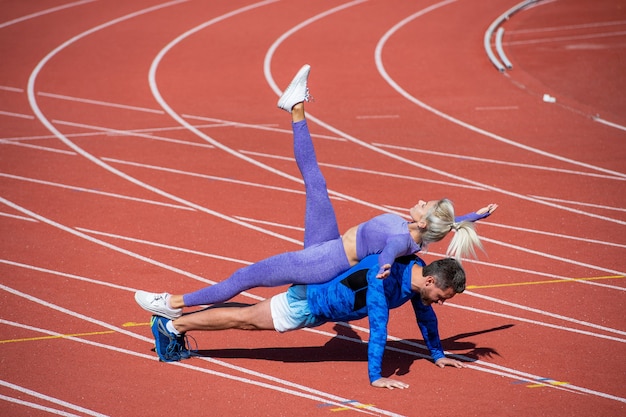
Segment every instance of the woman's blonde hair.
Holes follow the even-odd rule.
[[[476,247],[483,249],[482,244],[475,230],[475,226],[472,222],[464,221],[456,224],[453,203],[447,199],[440,199],[426,215],[425,220],[427,224],[426,229],[422,231],[422,249],[426,249],[429,243],[440,241],[452,230],[456,232],[451,241],[446,252],[447,256],[453,257],[460,261],[463,258],[476,258]]]

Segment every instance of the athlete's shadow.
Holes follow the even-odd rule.
[[[196,355],[217,358],[244,358],[297,363],[313,362],[336,361],[367,361],[367,344],[362,341],[358,334],[349,327],[335,324],[334,329],[337,334],[325,344],[320,346],[296,347],[254,348],[247,349],[243,348],[233,348],[205,350],[198,350]]]
[[[382,374],[385,376],[395,375],[404,375],[409,373],[410,367],[415,360],[420,359],[424,359],[431,360],[429,352],[425,350],[414,347],[415,345],[424,346],[423,340],[404,340],[402,341],[393,341],[386,343],[391,349],[385,352],[385,358],[383,362],[383,370]],[[478,335],[492,332],[505,330],[513,327],[513,324],[507,324],[499,327],[472,332],[459,334],[442,340],[442,346],[445,351],[453,353],[447,356],[463,362],[473,362],[482,358],[492,357],[495,355],[499,356],[498,352],[494,349],[489,347],[478,347],[474,342],[461,340]],[[403,353],[410,349],[410,354]]]
[[[297,363],[331,361],[354,362],[367,362],[367,345],[353,329],[340,323],[334,326],[335,336],[325,344],[321,346],[296,347],[254,348],[245,349],[241,348],[209,349],[198,351],[196,355],[217,358],[244,358]],[[389,341],[386,345],[392,349],[385,351],[383,363],[383,376],[389,376],[395,374],[402,375],[408,373],[411,365],[416,360],[422,359],[430,360],[430,356],[428,351],[418,346],[424,346],[424,342],[420,340],[404,340],[402,341]],[[475,335],[504,330],[514,326],[510,324],[485,330],[461,334],[442,340],[443,349],[452,353],[464,351],[463,355],[454,357],[465,362],[472,362],[484,357],[490,357],[498,354],[495,349],[487,347],[479,347],[471,341],[461,341]]]

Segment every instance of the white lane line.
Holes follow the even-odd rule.
[[[481,309],[456,303],[448,302],[446,306],[469,310],[479,313],[528,323],[539,326],[553,328],[563,331],[581,334],[592,337],[600,338],[618,342],[626,343],[626,339],[610,336],[595,332],[581,330],[570,327],[548,323],[544,321],[533,320],[518,316]],[[84,282],[134,293],[138,290],[131,287],[119,285],[76,275],[4,259],[0,259],[0,264],[3,264]],[[85,231],[125,240],[168,249],[217,259],[244,265],[249,265],[251,262],[196,251],[152,242],[148,242],[140,239],[127,238],[105,233],[94,232],[87,230]],[[567,322],[577,322],[576,320],[562,315],[543,314],[544,311],[532,311],[526,308],[519,308],[514,303],[511,307],[557,318]],[[266,298],[247,292],[242,292],[241,295],[256,301],[262,301]],[[353,324],[344,323],[348,327],[357,328],[364,332],[369,333],[369,329],[359,327]],[[588,326],[582,322],[577,323],[593,329],[604,330],[599,326],[594,325]],[[429,351],[425,345],[412,343],[411,345],[419,347],[424,350]],[[201,278],[200,282],[204,282],[211,285],[216,282]],[[609,328],[608,333],[623,333],[616,329]],[[496,298],[495,303],[502,304]],[[495,301],[492,297],[489,301]]]
[[[528,233],[561,238],[571,240],[578,242],[583,241],[587,243],[591,243],[601,245],[617,247],[626,249],[626,245],[613,242],[597,240],[595,239],[583,238],[576,236],[562,234],[558,233],[542,231],[535,229],[531,229],[490,222],[481,219],[480,224],[482,226],[487,226],[496,227],[519,231]]]
[[[21,400],[20,399],[3,395],[0,395],[0,399],[34,409],[43,411],[47,412],[51,414],[60,415],[64,417],[83,417],[79,415],[71,413],[40,405],[32,402]]]
[[[626,35],[626,31],[618,31],[616,32],[601,33],[593,34],[581,35],[567,36],[548,38],[533,39],[529,40],[510,41],[502,43],[506,46],[517,45],[539,44],[541,43],[560,42],[568,42],[576,40],[580,40],[595,39],[611,37],[622,37]]]
[[[34,219],[29,217],[21,216],[3,212],[0,212],[0,216],[5,217],[21,220],[37,223],[37,220]]]
[[[566,277],[544,272],[533,271],[523,268],[519,268],[501,264],[495,264],[483,261],[471,259],[463,260],[464,263],[471,263],[495,267],[526,274],[530,273],[534,275],[569,281],[574,281],[582,285],[588,285],[621,291],[626,291],[626,288],[587,280],[577,280],[570,277]],[[542,257],[542,253],[530,250],[524,250],[524,248],[517,246],[511,246],[515,249],[537,254]],[[618,276],[626,276],[626,274],[619,272],[605,271]],[[557,260],[567,263],[574,263],[576,262],[569,259],[559,259]],[[428,253],[441,257],[445,257],[445,254],[440,254],[433,252]],[[584,264],[581,265],[589,268],[594,268],[592,265]]]
[[[223,215],[223,214],[198,205],[145,183],[110,166],[78,146],[61,133],[45,116],[39,107],[35,93],[35,84],[39,74],[47,63],[59,52],[81,39],[91,34],[119,23],[148,13],[182,3],[188,0],[173,0],[173,1],[147,8],[112,20],[102,24],[73,37],[50,52],[39,62],[29,77],[27,90],[29,102],[34,113],[41,123],[60,140],[69,147],[96,165],[134,184],[182,204],[249,229],[295,243],[299,242],[286,236],[282,235],[242,222],[237,219]]]
[[[275,2],[277,0],[269,0],[264,2],[258,3],[223,15],[210,20],[180,35],[163,48],[154,59],[150,68],[149,77],[149,82],[152,93],[155,99],[160,105],[172,118],[202,139],[212,144],[218,148],[236,157],[256,166],[298,183],[303,184],[302,179],[288,174],[261,163],[240,153],[226,146],[200,131],[190,124],[182,117],[171,108],[161,95],[156,80],[156,73],[163,58],[172,48],[188,37],[209,26],[240,13]],[[362,205],[386,211],[385,207],[330,190],[328,190],[329,194],[337,196]],[[317,16],[327,15],[362,2],[363,0],[345,4],[327,11]]]
[[[403,175],[380,171],[373,170],[370,168],[366,169],[334,164],[324,163],[318,161],[319,166],[332,168],[341,170],[373,175],[407,180],[435,184],[445,185],[449,187],[456,187],[484,191],[484,188],[472,186],[465,184],[460,184],[447,181],[441,181],[412,176]],[[295,161],[294,158],[268,154],[264,153],[242,150],[237,151],[246,155],[251,155],[260,157],[290,161]]]
[[[74,312],[0,284],[1,289],[59,311],[105,327],[136,338],[152,342],[150,339],[144,337]],[[527,382],[535,383],[545,379],[538,376],[482,361],[475,361],[473,365],[469,365],[470,369],[494,374],[514,379],[522,379],[529,378]],[[249,374],[276,381],[289,386],[296,386],[301,389],[311,390],[310,388],[291,383],[268,375],[262,374],[207,357],[202,358],[217,364]],[[570,391],[575,390],[602,397],[624,402],[626,399],[601,392],[591,390],[568,383],[566,390]],[[389,340],[395,340],[427,351],[426,346],[391,336]],[[390,350],[399,351],[418,357],[429,358],[429,356],[415,352],[408,351],[391,347],[385,347]],[[333,338],[338,335],[315,329],[301,329],[304,331],[308,331]],[[369,335],[369,329],[341,322],[338,324],[357,329]],[[343,336],[342,339],[360,344],[365,343],[360,339]],[[113,347],[108,348],[125,353],[130,351]],[[472,362],[472,359],[459,355],[454,355],[464,360]],[[545,386],[558,389],[564,388],[544,383]],[[98,346],[109,346],[93,342],[88,343]],[[66,337],[70,340],[84,341],[73,337]],[[485,367],[497,369],[502,372],[485,369]],[[156,360],[153,356],[148,356],[149,359]],[[141,353],[136,355],[146,357]],[[179,361],[173,364],[181,364]],[[7,322],[0,319],[1,322]]]
[[[575,175],[594,177],[622,181],[626,181],[626,177],[593,173],[580,171],[556,168],[546,166],[521,163],[498,160],[487,158],[473,157],[473,156],[450,153],[439,152],[403,146],[379,143],[372,143],[372,145],[379,147],[424,154],[432,155],[463,160],[475,161],[484,163],[517,167],[563,173]]]
[[[393,89],[409,101],[449,122],[457,125],[476,133],[484,136],[543,156],[604,173],[626,178],[626,173],[619,172],[575,160],[528,146],[485,130],[471,124],[462,121],[438,110],[411,95],[392,79],[385,69],[382,57],[382,52],[386,43],[397,31],[410,22],[437,8],[450,4],[451,0],[447,0],[435,4],[423,9],[404,19],[395,25],[381,37],[375,51],[375,58],[376,66],[380,74],[389,85]],[[504,192],[505,194],[516,195],[494,187],[490,187],[495,191]]]
[[[405,155],[397,155],[389,152],[353,137],[342,131],[321,121],[309,113],[307,118],[335,134],[361,146],[404,163],[441,175],[493,191],[518,198],[589,217],[593,217],[620,224],[626,224],[622,221],[608,218],[583,211],[537,199],[474,181],[407,159]],[[462,122],[434,109],[411,96],[399,87],[385,72],[381,58],[383,45],[392,33],[411,20],[444,5],[448,4],[451,0],[447,0],[428,7],[404,20],[387,33],[376,47],[376,63],[380,73],[388,82],[395,89],[402,95],[425,109],[466,128],[495,139],[520,147],[525,147],[520,144]],[[278,96],[282,93],[277,86],[271,74],[270,66],[274,52],[283,40],[292,33],[316,19],[314,18],[301,23],[285,33],[269,49],[264,60],[264,72],[268,83]],[[616,172],[574,161],[528,147],[531,151],[586,167],[594,170],[598,170],[626,178],[626,174]],[[339,195],[352,201],[348,196],[329,190],[330,194]],[[234,151],[221,145],[218,146],[236,156]],[[259,164],[253,161],[251,162],[257,165]],[[211,139],[212,143],[216,142]]]
[[[569,200],[553,198],[544,196],[538,196],[534,195],[531,197],[535,198],[562,203],[577,205],[588,207],[598,208],[602,209],[615,211],[626,212],[626,208],[616,207],[590,203],[585,203],[585,202]]]
[[[604,339],[621,343],[626,343],[626,339],[583,330],[575,329],[575,328],[552,324],[542,321],[527,319],[520,316],[515,316],[511,315],[488,310],[478,309],[478,308],[462,305],[456,303],[446,302],[445,306],[462,309],[482,314],[505,318],[516,321],[532,324],[537,326],[546,327],[569,332],[576,333],[588,336]],[[466,294],[467,292],[462,293]]]
[[[192,208],[187,206],[176,205],[168,203],[160,202],[153,200],[139,198],[115,193],[106,192],[98,190],[75,186],[37,179],[24,177],[0,172],[0,177],[39,184],[61,188],[73,191],[94,194],[121,199],[129,200],[144,203],[185,210],[196,211]]]
[[[44,10],[4,22],[0,24],[0,29],[7,27],[14,24],[23,22],[27,20],[32,19],[51,13],[73,7],[78,6],[95,1],[96,0],[82,0],[71,3],[69,3]]]
[[[14,92],[19,93],[23,93],[25,89],[19,88],[8,86],[0,86],[0,90]]]
[[[599,123],[615,128],[621,130],[626,131],[626,126],[611,122],[603,119],[599,117],[595,117],[592,119]]]
[[[237,180],[230,178],[220,177],[206,174],[198,173],[159,166],[140,163],[136,162],[121,160],[113,158],[101,158],[105,161],[118,164],[138,167],[165,172],[189,176],[206,179],[214,181],[224,182],[253,187],[276,190],[279,191],[296,194],[305,195],[304,191],[258,183],[254,183],[249,181]]]
[[[32,115],[25,114],[12,112],[4,111],[0,111],[0,115],[12,117],[21,118],[25,119],[34,120],[34,116]]]
[[[106,415],[94,411],[81,406],[76,405],[38,392],[0,379],[0,386],[14,390],[54,404],[62,406],[95,417],[106,417]],[[75,414],[66,413],[66,412],[39,405],[35,403],[20,400],[9,397],[2,396],[5,400],[33,408],[64,416],[75,416]],[[0,323],[5,324],[9,324],[4,320],[0,319]]]
[[[258,381],[200,367],[181,362],[166,363],[172,366],[178,366],[250,385],[253,385],[321,403],[330,402],[338,406],[350,408],[365,414],[373,414],[368,411],[374,411],[380,414],[392,417],[400,417],[400,415],[389,411],[370,406],[366,408],[358,408],[363,404],[357,403],[346,404],[347,399],[306,386],[295,383],[266,374],[230,364],[226,362],[207,357],[199,357],[203,360],[246,374],[281,384],[290,388],[286,388]],[[4,285],[0,284],[0,288],[14,295],[87,322],[95,324],[136,339],[141,340],[153,345],[155,340],[137,334],[88,316],[70,310],[14,289]],[[66,336],[64,339],[86,344],[153,361],[158,361],[158,357],[139,353],[126,349],[72,336]],[[57,336],[64,336],[60,333],[1,319],[0,324],[10,325],[23,328],[42,333]],[[302,390],[297,391],[291,388]]]
[[[159,130],[177,130],[181,127],[170,128],[138,129],[130,129],[128,130],[103,127],[65,121],[53,120],[52,123],[67,126],[76,127],[103,132],[107,134],[107,136],[130,136],[144,138],[178,144],[208,148],[213,148],[211,145],[203,143],[198,143],[182,140],[159,136],[146,133],[141,133],[141,131],[151,132]]]
[[[42,92],[38,92],[36,95],[50,98],[59,99],[75,102],[89,104],[100,105],[104,106],[120,108],[120,109],[144,112],[162,115],[164,112],[158,109],[152,109],[139,106],[133,106],[108,102],[97,100],[81,98],[51,93]],[[179,0],[173,3],[183,2],[188,0]],[[166,3],[166,5],[162,7],[168,7]]]
[[[465,291],[463,294],[491,301],[500,304],[530,312],[536,313],[542,315],[573,323],[591,328],[626,336],[626,332],[620,330],[599,325],[585,321],[576,319],[558,314],[552,313],[546,311],[506,301],[505,300],[476,293],[472,291]],[[626,342],[626,339],[621,341]]]
[[[64,150],[55,148],[36,145],[20,142],[22,141],[6,140],[0,140],[0,144],[21,147],[31,149],[41,150],[43,151],[62,154],[67,155],[76,155],[76,153],[71,151]]]
[[[506,30],[510,34],[537,33],[549,31],[563,31],[583,29],[596,28],[606,27],[620,25],[626,25],[626,19],[621,21],[600,22],[583,24],[572,25],[556,26],[540,28],[526,29]],[[544,1],[543,4],[548,3]]]

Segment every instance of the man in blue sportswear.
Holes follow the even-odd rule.
[[[295,329],[317,327],[327,322],[350,321],[369,316],[370,336],[368,347],[368,370],[371,386],[386,388],[407,388],[408,384],[381,376],[383,353],[386,345],[389,310],[411,301],[420,331],[436,365],[443,367],[447,365],[463,368],[464,364],[456,360],[445,357],[438,333],[437,318],[432,307],[433,302],[440,304],[465,290],[465,273],[459,262],[452,258],[437,260],[428,265],[415,255],[398,258],[391,268],[390,275],[385,279],[375,278],[379,270],[377,255],[370,255],[348,270],[329,282],[309,285],[294,285],[285,292],[251,306],[241,307],[217,307],[182,316],[172,321],[164,317],[153,316],[152,330],[156,340],[157,353],[162,361],[176,361],[189,356],[182,343],[184,333],[195,330],[210,331],[231,329],[291,331]]]

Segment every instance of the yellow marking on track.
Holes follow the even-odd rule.
[[[75,334],[55,335],[35,337],[29,338],[13,339],[5,340],[0,340],[0,344],[6,343],[10,343],[32,341],[44,340],[65,338],[72,337],[82,337],[87,336],[109,334],[114,333],[114,331],[102,331],[100,332],[79,333]]]
[[[42,336],[27,338],[0,340],[0,344],[8,343],[12,343],[34,341],[44,340],[59,339],[71,337],[80,337],[98,335],[110,334],[115,332],[111,330],[107,331],[91,332],[71,334],[55,335]],[[147,326],[150,324],[148,323],[144,323],[129,322],[122,324],[122,327]]]
[[[122,324],[122,327],[130,327],[143,326],[147,326],[151,324],[149,323],[142,323],[132,322],[129,322]]]
[[[550,381],[552,382],[548,382],[541,384],[533,384],[525,386],[528,388],[540,388],[545,387],[548,385],[559,386],[566,385],[570,384],[568,382]]]
[[[347,411],[352,409],[352,408],[346,407],[336,407],[338,408],[333,408],[329,410],[335,412],[342,411]],[[362,409],[368,408],[374,406],[373,404],[362,404],[358,405],[355,405],[353,408],[357,408]]]
[[[541,281],[536,281],[513,283],[502,284],[480,285],[470,285],[465,288],[469,289],[476,289],[491,288],[508,287],[530,285],[552,284],[557,283],[565,283],[579,281],[591,281],[609,279],[616,279],[625,278],[625,276],[619,275],[613,276],[606,276],[598,277],[580,278],[564,279],[560,279]]]

